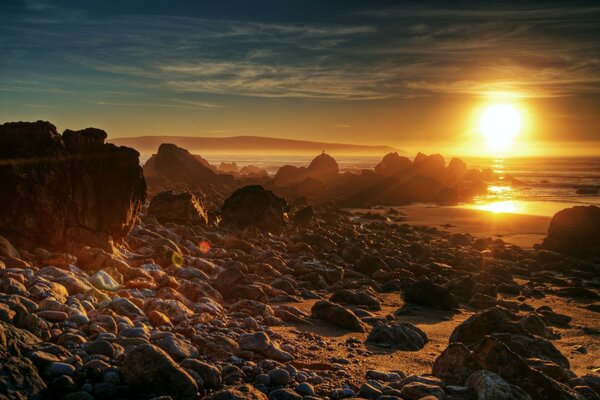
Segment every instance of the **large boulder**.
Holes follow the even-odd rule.
[[[380,163],[375,166],[375,172],[380,175],[387,177],[400,173],[409,169],[412,165],[411,160],[406,157],[400,156],[397,152],[393,152],[385,155]]]
[[[432,178],[439,180],[444,176],[445,161],[442,155],[438,154],[426,155],[422,153],[418,153],[413,162],[413,170],[415,174],[423,177]]]
[[[339,167],[337,163],[334,158],[324,152],[313,159],[309,165],[307,169],[307,177],[313,178],[319,180],[326,182],[333,180],[338,176],[339,171]]]
[[[256,227],[262,230],[275,233],[280,232],[288,221],[288,206],[287,202],[270,191],[266,190],[261,185],[253,185],[243,187],[235,191],[224,203],[221,210],[222,222],[225,225],[229,225],[236,226],[240,228],[252,227]]]
[[[589,257],[600,257],[600,207],[594,206],[576,206],[571,208],[565,209],[560,211],[553,216],[548,229],[548,234],[541,245],[542,248],[574,256]]]
[[[462,160],[458,158],[452,158],[448,165],[446,178],[445,183],[448,186],[453,186],[457,184],[462,181],[467,172],[467,167],[466,163]]]
[[[76,131],[67,130],[61,135],[51,123],[40,121],[33,123],[19,122],[0,125],[0,193],[4,194],[0,207],[0,232],[18,246],[29,247],[34,245],[55,248],[85,244],[103,248],[110,248],[110,239],[118,243],[130,232],[146,195],[146,185],[139,162],[139,153],[132,149],[105,143],[107,135],[104,131],[92,128]]]
[[[409,285],[404,292],[404,298],[406,302],[423,305],[433,308],[445,310],[450,310],[457,309],[459,305],[453,294],[445,287],[437,284],[427,279],[422,279]]]
[[[366,330],[365,326],[357,316],[350,310],[340,305],[324,300],[320,300],[314,304],[311,310],[313,317],[318,318],[345,329],[355,332],[365,332]]]
[[[128,351],[124,359],[121,372],[124,382],[132,387],[137,393],[141,393],[153,395],[169,395],[176,399],[195,399],[198,391],[198,387],[195,381],[187,372],[174,362],[166,352],[159,348],[150,344],[143,344]]]
[[[159,146],[159,148],[153,163],[153,167],[154,171],[157,175],[167,179],[170,183],[178,183],[193,186],[203,186],[214,183],[219,182],[219,176],[197,157],[193,155],[187,150],[179,147],[174,144],[164,143]]]
[[[378,344],[387,346],[405,351],[417,351],[423,348],[428,341],[426,334],[419,328],[409,323],[401,322],[397,323],[382,323],[375,325],[369,334],[367,341]]]
[[[580,400],[584,398],[567,386],[556,381],[545,374],[529,366],[525,360],[501,341],[491,336],[486,336],[477,342],[467,347],[461,343],[451,343],[447,349],[436,359],[432,371],[433,375],[452,385],[464,385],[470,375],[480,370],[490,371],[498,375],[509,384],[518,386],[522,389],[533,399]],[[468,384],[474,388],[479,385],[471,380]]]
[[[207,213],[200,201],[195,195],[189,192],[181,192],[165,191],[158,194],[152,198],[148,211],[148,215],[154,216],[160,223],[172,222],[182,224],[204,224],[208,223],[208,218]]]
[[[36,346],[40,343],[40,339],[31,333],[0,321],[0,399],[25,399],[41,397],[42,393],[46,390],[46,385],[39,375],[37,370],[29,359],[24,357],[36,349]]]

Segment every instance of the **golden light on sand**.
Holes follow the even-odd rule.
[[[488,211],[494,213],[515,213],[519,211],[517,203],[509,200],[510,201],[497,201],[474,207],[477,209]]]
[[[505,154],[510,150],[522,128],[522,116],[520,111],[512,105],[503,103],[489,105],[483,112],[479,120],[479,131],[484,138],[486,146],[491,153],[496,154]]]

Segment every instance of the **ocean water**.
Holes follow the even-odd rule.
[[[582,195],[575,193],[578,188],[600,189],[600,157],[574,158],[509,158],[501,159],[463,157],[469,168],[491,168],[500,176],[511,176],[523,183],[515,186],[502,183],[490,186],[486,194],[475,198],[473,204],[465,204],[460,207],[481,209],[493,212],[501,212],[551,216],[561,209],[578,205],[600,205],[600,195]],[[266,156],[209,154],[204,156],[212,165],[218,165],[222,162],[236,162],[239,167],[254,165],[265,169],[270,175],[274,175],[281,165],[307,166],[314,156]],[[358,171],[362,169],[372,169],[381,160],[382,156],[335,156],[341,171]]]

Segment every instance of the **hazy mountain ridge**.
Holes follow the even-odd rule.
[[[154,153],[161,143],[172,143],[188,149],[192,152],[215,152],[219,151],[236,152],[270,152],[274,151],[290,153],[318,153],[322,151],[333,153],[361,154],[365,153],[378,154],[400,151],[390,146],[380,145],[366,145],[334,143],[254,136],[212,137],[168,136],[140,136],[127,138],[109,138],[108,141],[117,145],[132,147],[143,153]]]

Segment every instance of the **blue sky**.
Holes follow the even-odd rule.
[[[145,134],[224,135],[246,134],[359,142],[399,143],[412,140],[435,140],[458,138],[468,127],[468,116],[475,104],[498,93],[513,93],[535,113],[557,120],[537,123],[548,139],[596,140],[600,87],[600,4],[596,2],[491,2],[293,1],[88,1],[4,0],[0,6],[0,120],[49,119],[63,129],[94,125],[105,129],[113,136],[133,136]]]

